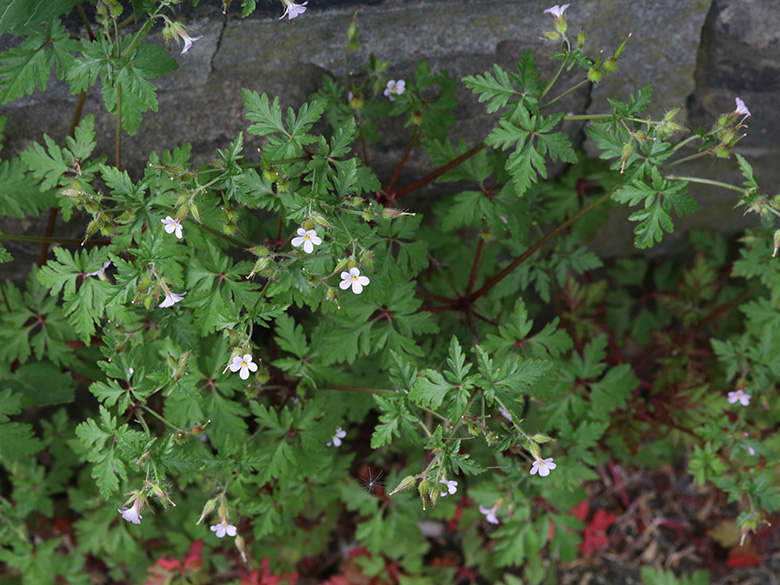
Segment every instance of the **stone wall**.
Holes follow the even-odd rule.
[[[489,70],[496,61],[508,69],[525,49],[533,49],[549,73],[555,65],[544,60],[556,48],[540,41],[540,30],[551,27],[551,17],[542,13],[552,0],[381,0],[367,1],[309,0],[309,11],[295,20],[277,20],[283,9],[278,1],[260,0],[261,8],[250,18],[241,20],[239,0],[223,16],[220,0],[202,0],[197,8],[183,7],[182,16],[194,35],[204,35],[185,56],[172,49],[180,69],[159,82],[159,111],[146,113],[140,133],[124,139],[123,164],[137,177],[150,153],[191,141],[197,161],[208,160],[246,127],[239,90],[244,87],[278,96],[284,106],[297,106],[320,86],[324,74],[344,79],[346,29],[354,11],[358,9],[360,48],[349,56],[355,68],[373,54],[392,63],[390,71],[394,78],[410,78],[419,59],[425,59],[433,70],[447,68],[457,79]],[[775,0],[574,0],[566,13],[572,35],[584,28],[591,53],[600,48],[607,56],[632,32],[616,73],[568,98],[567,110],[583,113],[604,113],[607,96],[623,100],[648,82],[654,84],[654,114],[679,106],[693,124],[707,127],[722,113],[734,109],[734,96],[742,97],[752,112],[749,134],[736,149],[753,163],[765,192],[775,193],[780,170],[775,161],[778,151],[778,110],[774,105],[780,97],[780,49]],[[0,114],[8,117],[4,154],[9,156],[39,140],[44,132],[61,141],[67,133],[75,102],[66,85],[52,77],[49,90],[1,107]],[[732,209],[737,198],[729,191],[691,189],[704,209],[680,226],[733,231],[744,225],[741,211]],[[471,93],[459,83],[458,126],[453,135],[476,145],[494,123]],[[87,98],[85,113],[95,112],[101,151],[113,160],[114,124],[96,91]],[[402,132],[374,148],[370,158],[380,174],[388,177],[406,144]],[[708,160],[679,171],[739,183],[736,160],[721,166]],[[631,249],[631,226],[616,220],[606,244],[600,235],[593,244],[604,252]],[[423,156],[413,157],[398,184],[412,181],[433,168]],[[5,224],[0,229],[17,232],[26,227]],[[13,45],[13,37],[0,39],[3,48]],[[247,156],[251,157],[255,145],[249,136]],[[159,31],[150,37],[162,43]],[[572,125],[569,129],[576,134],[582,128]],[[17,247],[12,250],[18,256],[25,249]],[[36,224],[25,228],[38,232]]]

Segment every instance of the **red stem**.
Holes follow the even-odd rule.
[[[486,144],[482,142],[465,153],[457,157],[448,163],[440,167],[431,173],[409,185],[406,186],[395,193],[394,195],[396,199],[433,181],[450,170],[456,167],[482,150],[486,148]]]
[[[613,193],[610,191],[562,223],[552,231],[547,234],[539,240],[478,290],[470,295],[470,301],[473,302],[485,294],[511,273],[521,264],[551,240],[567,229],[582,217],[608,200]]]
[[[470,294],[473,289],[474,282],[476,277],[479,260],[483,246],[484,240],[480,237],[475,255],[472,266],[471,274],[469,280],[467,288],[467,294]]]
[[[412,136],[402,157],[396,169],[394,174],[385,190],[385,194],[390,194],[394,186],[398,179],[411,151],[416,141],[420,134],[420,129]]]

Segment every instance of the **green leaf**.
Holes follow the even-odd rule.
[[[0,104],[6,104],[25,94],[32,94],[36,88],[45,91],[52,66],[57,63],[57,77],[61,80],[74,62],[71,52],[77,50],[78,43],[70,39],[62,24],[57,21],[48,21],[44,30],[35,27],[25,31],[27,37],[19,48],[10,49],[0,56]]]
[[[650,247],[662,239],[663,231],[673,233],[673,223],[669,212],[673,207],[678,217],[695,211],[698,205],[695,199],[687,194],[687,183],[682,181],[668,181],[661,176],[657,168],[653,166],[650,170],[650,181],[637,177],[617,191],[612,197],[616,201],[633,205],[644,204],[644,209],[634,212],[628,219],[639,222],[634,231],[636,235],[635,244],[638,249]]]
[[[28,457],[41,449],[44,445],[35,436],[32,426],[26,423],[10,422],[7,415],[17,414],[21,409],[19,396],[13,396],[11,388],[0,392],[0,444],[2,448],[0,452],[0,461],[7,463]]]
[[[294,320],[289,315],[283,314],[276,319],[277,342],[279,343],[280,348],[294,354],[299,357],[304,357],[308,352],[308,344],[301,325],[296,325]]]
[[[431,369],[426,369],[421,374],[410,391],[409,396],[410,400],[424,406],[436,409],[441,405],[445,397],[452,387],[439,372]]]
[[[520,94],[512,85],[508,73],[503,70],[498,64],[494,64],[494,70],[495,76],[488,72],[483,75],[469,76],[463,78],[462,82],[475,93],[480,94],[478,99],[480,103],[487,101],[490,102],[487,108],[487,113],[492,113],[507,105],[509,101]]]
[[[19,34],[25,31],[19,29],[32,29],[41,22],[67,14],[80,0],[3,0],[0,4],[0,34],[9,31]]]

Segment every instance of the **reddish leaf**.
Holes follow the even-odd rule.
[[[743,546],[738,546],[731,549],[726,564],[729,568],[744,567],[754,567],[760,565],[765,562],[765,557],[758,552],[750,545]]]

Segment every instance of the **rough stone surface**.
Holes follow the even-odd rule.
[[[202,0],[198,8],[187,7],[183,12],[193,35],[204,35],[185,56],[171,50],[181,68],[159,82],[159,111],[146,113],[140,132],[123,140],[123,165],[137,177],[150,153],[191,141],[196,162],[209,160],[247,126],[240,97],[241,87],[280,96],[282,105],[296,107],[321,85],[323,75],[345,78],[345,31],[354,11],[359,10],[360,49],[350,54],[350,65],[356,69],[372,54],[392,62],[390,73],[395,78],[410,78],[419,59],[426,59],[432,70],[448,69],[455,78],[486,72],[496,62],[509,69],[525,49],[533,49],[548,76],[556,65],[543,59],[556,48],[540,41],[540,30],[553,28],[551,16],[542,14],[551,0],[377,0],[373,2],[309,0],[309,12],[292,21],[277,19],[282,10],[278,2],[260,2],[260,9],[248,19],[239,19],[239,1],[235,0],[228,15],[222,15],[220,0]],[[604,113],[606,97],[623,100],[648,82],[654,84],[654,114],[679,106],[688,108],[681,113],[697,125],[708,126],[723,112],[734,108],[734,96],[741,96],[751,109],[750,134],[737,149],[750,159],[767,191],[775,188],[780,170],[774,162],[778,147],[776,135],[780,61],[775,2],[755,0],[602,0],[572,3],[566,14],[573,37],[583,28],[591,54],[601,49],[608,58],[629,32],[633,33],[614,73],[599,84],[571,95],[563,105],[571,112]],[[44,131],[59,141],[67,134],[75,102],[66,85],[52,78],[49,92],[36,94],[0,108],[0,114],[8,117],[4,155],[12,155],[40,140]],[[688,226],[728,230],[738,229],[741,213],[732,210],[736,198],[730,193],[692,189],[693,194],[714,211],[697,214]],[[458,125],[452,135],[476,145],[494,123],[468,89],[458,83]],[[114,121],[105,111],[98,91],[88,96],[85,113],[95,113],[100,151],[113,161]],[[376,147],[370,157],[382,179],[388,178],[407,143],[403,133]],[[681,170],[679,174],[697,174],[740,183],[734,160],[727,171],[708,160]],[[631,250],[631,226],[617,223],[606,230],[613,239],[602,251]],[[413,157],[400,180],[400,185],[424,175],[432,166],[424,157]],[[250,159],[258,143],[247,135],[247,154]],[[582,126],[571,124],[568,129],[580,139]],[[13,44],[13,39],[0,39],[0,48]],[[389,123],[386,129],[403,131],[402,127]],[[149,37],[163,43],[158,30]],[[578,73],[564,81],[574,83],[580,78]]]

